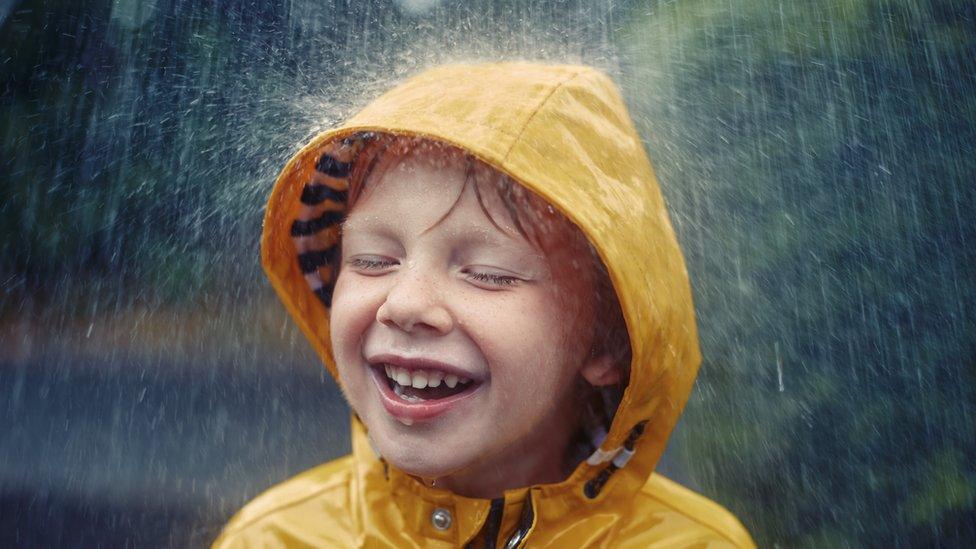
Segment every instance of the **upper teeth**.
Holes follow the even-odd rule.
[[[439,387],[442,381],[450,388],[455,388],[459,383],[462,384],[470,382],[470,378],[449,374],[445,375],[444,372],[437,370],[409,370],[387,364],[385,368],[387,376],[401,386],[412,386],[413,388],[422,389],[428,387]]]

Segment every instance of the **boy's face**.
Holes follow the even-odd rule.
[[[343,387],[351,405],[367,426],[379,452],[392,464],[409,473],[434,479],[473,478],[494,473],[512,464],[537,462],[536,469],[558,468],[577,419],[574,385],[581,370],[597,367],[588,364],[593,328],[593,273],[582,267],[589,264],[569,246],[559,246],[560,235],[548,235],[555,250],[544,254],[521,235],[496,192],[482,185],[480,202],[473,182],[465,184],[465,163],[461,157],[430,151],[401,157],[383,174],[371,180],[343,226],[341,271],[335,286],[331,316],[331,339]],[[525,483],[559,480],[530,472]]]

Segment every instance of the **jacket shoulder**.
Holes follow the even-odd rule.
[[[355,467],[352,455],[313,468],[270,488],[245,505],[228,523],[212,546],[216,548],[283,546],[355,545],[355,534],[353,530],[352,495]]]
[[[667,539],[670,544],[682,546],[698,545],[710,547],[729,547],[743,549],[752,549],[756,547],[749,533],[734,515],[718,504],[656,473],[648,479],[640,491],[636,502],[638,515],[654,522],[641,527],[637,530],[650,535],[658,540]],[[641,543],[639,534],[632,538],[636,543]]]

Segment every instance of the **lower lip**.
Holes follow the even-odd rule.
[[[398,419],[407,420],[411,422],[429,420],[438,416],[457,406],[477,393],[483,384],[474,384],[460,393],[441,399],[419,402],[407,402],[396,395],[390,387],[384,374],[374,367],[369,367],[383,404],[389,414]]]

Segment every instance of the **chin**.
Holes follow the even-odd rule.
[[[449,445],[432,442],[423,438],[399,433],[394,437],[383,436],[382,440],[376,440],[377,449],[387,462],[394,467],[408,474],[429,479],[445,477],[465,468],[471,462],[464,453]]]
[[[434,460],[427,460],[413,456],[401,456],[395,455],[386,458],[387,462],[397,469],[407,474],[428,479],[442,478],[449,475],[458,469],[447,464]]]

